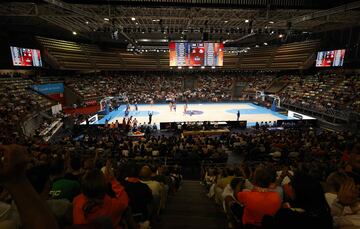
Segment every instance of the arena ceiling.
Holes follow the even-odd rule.
[[[194,40],[208,39],[226,41],[234,45],[260,38],[265,41],[273,39],[280,34],[291,32],[296,33],[309,33],[359,25],[360,21],[360,1],[349,1],[345,3],[340,1],[276,0],[194,0],[177,1],[149,0],[145,1],[137,0],[130,1],[110,0],[105,3],[98,1],[81,1],[82,4],[74,4],[75,1],[45,0],[32,2],[25,1],[19,2],[8,2],[0,4],[0,25],[4,28],[14,29],[18,26],[24,26],[49,30],[58,28],[87,39],[125,43],[149,45],[157,45],[173,40],[189,39]]]

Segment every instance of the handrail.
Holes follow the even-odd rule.
[[[342,111],[330,108],[325,108],[325,110],[324,111],[318,110],[308,106],[300,105],[300,104],[295,102],[293,103],[285,99],[282,103],[284,105],[291,106],[299,109],[306,110],[310,112],[314,112],[320,114],[347,121],[349,121],[349,118],[351,113],[355,113],[356,115],[360,116],[360,114],[356,112],[352,111]]]

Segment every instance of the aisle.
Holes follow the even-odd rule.
[[[226,218],[217,205],[211,200],[207,198],[205,190],[200,184],[199,181],[193,181],[185,180],[180,191],[170,198],[169,202],[164,212],[161,216],[161,221],[157,228],[162,229],[200,229],[204,228],[209,229],[226,229]]]

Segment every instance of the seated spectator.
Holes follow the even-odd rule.
[[[354,179],[354,181],[358,186],[360,183],[360,144],[353,144],[351,151],[350,149],[349,163],[349,167],[347,171],[346,171],[349,176]]]
[[[295,173],[291,183],[291,186],[294,193],[294,198],[288,203],[284,204],[284,208],[280,209],[273,218],[269,217],[264,217],[264,224],[265,228],[300,228],[332,228],[332,219],[330,209],[325,197],[324,192],[319,182],[310,176],[302,173]]]
[[[50,166],[50,171],[52,175],[52,184],[51,188],[50,193],[53,199],[66,199],[72,202],[73,198],[80,193],[80,186],[79,182],[65,178],[65,171],[64,160],[59,158],[55,158],[52,162]]]
[[[230,203],[235,201],[236,202],[237,200],[235,196],[238,193],[244,189],[245,180],[241,177],[237,177],[233,178],[230,184],[226,186],[222,194],[223,200],[223,207],[225,212],[227,212],[227,211],[229,204]]]
[[[82,180],[82,193],[75,198],[73,202],[73,224],[88,224],[93,222],[100,218],[110,219],[114,228],[121,228],[120,223],[122,218],[122,214],[128,206],[129,199],[123,187],[110,173],[110,167],[107,162],[107,166],[105,172],[105,176],[101,171],[93,169],[85,174]],[[112,197],[107,194],[107,182],[111,182],[111,187],[116,197]]]
[[[81,168],[81,159],[78,157],[72,157],[70,160],[69,164],[70,164],[69,168],[66,174],[65,173],[65,178],[71,180],[77,181],[78,182],[80,181],[83,174],[82,175]]]
[[[230,183],[235,176],[234,175],[234,170],[229,168],[223,171],[223,173],[222,178],[218,179],[217,183],[215,187],[215,202],[221,204],[223,201],[222,194],[224,190]]]
[[[327,191],[325,194],[326,200],[330,207],[333,218],[335,228],[350,227],[360,227],[360,204],[358,198],[359,191],[352,179],[348,177],[345,173],[341,172],[335,172],[330,174],[327,180],[326,185]]]
[[[229,228],[233,228],[233,227],[237,228],[241,226],[241,217],[243,213],[243,207],[237,200],[235,196],[237,193],[241,192],[244,188],[245,183],[245,179],[241,177],[234,177],[230,184],[226,186],[222,195],[223,197],[223,207],[228,219],[229,223]]]
[[[51,187],[50,185],[49,168],[45,165],[40,165],[32,168],[27,171],[27,176],[30,182],[33,186],[37,192],[47,203],[52,212],[56,218],[60,226],[71,225],[72,221],[72,204],[69,200],[65,199],[49,199],[49,191]]]
[[[162,200],[164,197],[164,191],[162,185],[157,181],[152,180],[152,172],[150,167],[146,165],[141,168],[140,175],[139,174],[141,181],[142,182],[147,185],[151,189],[153,197],[153,202],[151,212],[151,218],[154,219],[158,216],[161,206]]]
[[[240,203],[244,205],[244,211],[242,221],[244,225],[261,226],[262,220],[265,215],[274,216],[281,206],[281,200],[279,194],[269,189],[273,182],[275,182],[276,176],[275,171],[269,167],[259,166],[255,171],[253,181],[254,187],[252,191],[242,191],[236,194],[237,199]]]
[[[150,167],[146,165],[141,168],[139,176],[140,176],[141,181],[145,184],[147,184],[152,191],[153,196],[156,197],[160,198],[162,194],[163,191],[160,182],[152,180],[152,171]]]

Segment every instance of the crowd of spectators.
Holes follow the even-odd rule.
[[[302,228],[306,227],[327,228],[345,226],[360,226],[358,218],[358,187],[360,176],[358,136],[348,132],[334,132],[302,126],[294,126],[286,128],[272,128],[268,125],[261,125],[252,128],[217,137],[193,137],[182,138],[176,134],[164,136],[155,133],[139,138],[125,136],[119,128],[88,127],[55,143],[45,144],[37,139],[29,139],[24,144],[28,149],[14,145],[0,147],[0,152],[4,158],[0,167],[1,198],[0,207],[1,218],[0,223],[1,228],[17,228],[22,225],[35,225],[27,219],[36,211],[31,205],[31,201],[40,201],[36,208],[38,212],[47,212],[43,221],[44,225],[55,224],[50,228],[145,228],[156,225],[157,219],[165,208],[168,196],[174,194],[179,189],[181,181],[181,166],[198,164],[202,161],[207,161],[203,168],[202,181],[209,190],[208,196],[214,199],[225,211],[232,228],[249,227],[278,228],[289,227]],[[218,166],[215,162],[225,162],[229,153],[241,155],[245,159],[241,165],[224,165]],[[24,193],[18,193],[19,187],[24,190],[30,200],[23,200]],[[28,159],[24,160],[20,154],[26,154]],[[33,228],[47,228],[38,224]]]
[[[10,75],[8,74],[2,74],[0,77],[0,128],[7,131],[2,131],[0,134],[0,138],[9,137],[4,135],[13,135],[14,138],[19,135],[21,131],[21,123],[28,117],[34,114],[51,107],[52,104],[51,101],[43,97],[28,90],[28,87],[32,85],[32,80],[29,79],[19,74]]]
[[[53,77],[54,82],[63,82],[77,93],[85,101],[99,102],[102,98],[111,96],[124,98],[131,103],[151,103],[164,102],[168,100],[185,101],[207,101],[250,100],[256,100],[256,92],[269,90],[279,85],[279,89],[275,94],[279,96],[282,104],[290,104],[309,109],[328,113],[332,111],[360,112],[360,99],[359,94],[360,80],[356,75],[329,71],[331,72],[320,72],[314,75],[293,75],[278,76],[273,73],[263,72],[254,73],[228,72],[196,72],[190,73],[168,72],[136,73],[132,72],[126,73],[113,72],[109,73],[98,73],[98,75],[85,75],[69,77]],[[2,74],[0,92],[2,96],[1,103],[2,125],[14,123],[32,113],[47,109],[51,106],[51,101],[46,98],[28,90],[29,85],[40,82],[52,82],[50,78],[35,78],[34,81],[21,75],[11,76]],[[234,92],[234,85],[241,88],[241,92]],[[195,82],[189,87],[184,85],[186,81]]]
[[[131,101],[136,101],[139,103],[149,103],[152,101],[163,102],[167,99],[174,99],[180,101],[192,100],[211,101],[218,101],[229,100],[231,96],[232,74],[219,77],[216,73],[200,74],[194,74],[154,73],[148,74],[134,73],[124,74],[115,73],[105,76],[100,76],[72,78],[64,81],[85,99],[94,99],[103,98],[109,96],[120,96],[127,97]],[[184,80],[192,77],[198,78],[197,86],[192,89],[183,89]]]
[[[181,176],[179,167],[169,167],[159,163],[145,162],[139,163],[128,160],[116,160],[109,155],[103,156],[106,152],[98,150],[90,157],[83,159],[82,151],[73,152],[71,144],[64,149],[61,143],[50,145],[43,145],[30,142],[24,146],[14,145],[1,146],[1,153],[5,160],[1,162],[0,175],[0,182],[1,186],[0,195],[0,228],[79,228],[148,228],[156,223],[162,210],[165,209],[168,195],[176,193],[180,186]],[[37,213],[42,213],[44,219],[36,218]]]
[[[102,157],[109,156],[118,160],[122,158],[133,158],[140,161],[146,159],[154,157],[161,158],[166,158],[169,160],[174,160],[180,164],[185,164],[190,161],[194,161],[198,162],[202,160],[226,161],[228,150],[227,136],[211,137],[202,137],[204,136],[194,137],[190,136],[183,139],[180,135],[175,135],[169,134],[165,135],[161,135],[157,132],[140,137],[124,136],[122,129],[116,128],[110,128],[94,126],[88,129],[80,135],[72,138],[68,137],[62,140],[64,147],[72,152],[78,152],[84,160],[90,157],[97,152],[103,152]]]
[[[331,110],[360,112],[359,105],[360,101],[359,92],[360,81],[358,76],[352,75],[340,74],[329,72],[331,73],[319,73],[315,75],[303,76],[286,76],[283,80],[289,84],[284,89],[279,95],[285,102],[307,108],[313,109],[317,111],[324,112]]]
[[[358,136],[346,132],[338,133],[304,127],[295,127],[286,129],[274,131],[267,128],[262,128],[242,133],[234,133],[229,140],[229,145],[234,151],[245,154],[243,162],[235,165],[213,164],[204,164],[202,181],[209,191],[208,196],[221,206],[226,214],[230,228],[356,228],[360,227],[358,198],[359,192],[359,172],[360,167],[358,163],[360,146],[358,142]]]
[[[166,74],[165,73],[118,75],[115,73],[110,76],[97,76],[96,79],[83,77],[78,79],[73,79],[67,82],[79,93],[85,97],[98,98],[102,98],[106,96],[116,96],[121,95],[129,98],[130,101],[135,101],[147,103],[153,101],[162,102],[169,98],[181,101],[221,101],[241,99],[255,99],[256,92],[261,91],[266,91],[273,85],[279,85],[279,91],[275,94],[279,95],[283,102],[296,105],[321,112],[325,112],[331,110],[359,112],[360,102],[360,98],[357,90],[360,85],[359,77],[353,74],[340,73],[336,72],[320,72],[314,75],[297,75],[291,74],[283,76],[278,76],[273,73],[265,73],[259,72],[254,74],[233,72],[218,72],[212,72],[208,73],[178,74],[174,73]],[[183,83],[186,79],[192,77],[197,79],[193,89],[184,89]],[[237,97],[233,96],[233,85],[235,84],[242,86],[241,93]]]
[[[268,125],[258,125],[254,128],[238,131],[216,137],[191,136],[182,138],[176,134],[160,135],[156,132],[140,137],[126,136],[122,128],[113,128],[94,126],[86,126],[79,132],[74,131],[56,143],[45,144],[35,137],[22,142],[28,149],[14,145],[0,147],[0,151],[3,157],[0,168],[1,197],[0,208],[1,217],[0,224],[1,228],[17,228],[22,225],[32,225],[36,228],[147,228],[156,224],[157,219],[165,208],[168,197],[179,189],[181,181],[180,169],[182,165],[198,165],[200,161],[217,162],[225,162],[230,153],[242,155],[245,162],[239,166],[205,167],[203,181],[209,189],[209,196],[224,208],[232,228],[244,224],[252,227],[277,228],[290,227],[301,228],[314,226],[318,228],[331,228],[331,226],[359,226],[357,198],[360,166],[358,165],[359,157],[358,137],[348,132],[335,132],[307,127],[272,128]],[[35,212],[43,213],[44,220],[39,219],[41,223],[29,222],[29,218],[37,218]],[[19,190],[26,192],[27,200]],[[28,154],[27,159],[18,154]],[[38,203],[35,209],[32,202]]]

